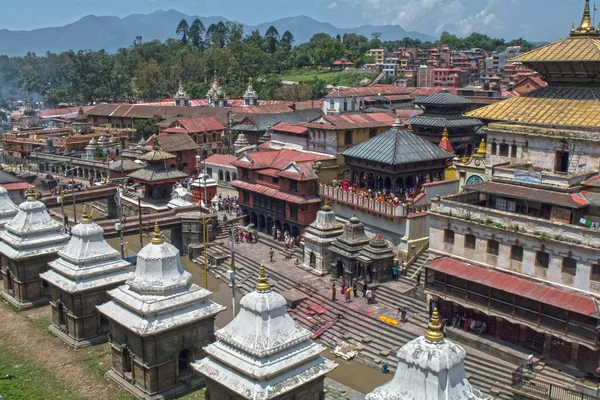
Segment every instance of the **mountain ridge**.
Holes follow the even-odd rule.
[[[86,15],[76,21],[60,26],[40,28],[28,31],[0,29],[0,55],[21,56],[29,52],[41,55],[47,52],[58,53],[70,50],[105,50],[112,53],[123,47],[129,47],[137,35],[142,37],[145,42],[157,39],[162,41],[175,36],[175,29],[181,19],[186,19],[190,25],[194,19],[199,18],[206,27],[218,21],[240,23],[220,16],[201,17],[188,15],[173,9],[158,10],[148,14],[131,14],[126,17]],[[257,29],[263,34],[269,26],[273,25],[282,35],[287,29],[294,35],[295,44],[306,43],[314,34],[323,32],[333,36],[346,33],[356,33],[369,37],[372,32],[382,32],[382,40],[399,40],[405,37],[417,38],[423,40],[435,40],[433,36],[413,31],[408,32],[398,25],[366,25],[350,28],[339,28],[330,23],[318,21],[305,15],[290,17],[284,17],[274,21],[253,25],[243,24],[245,35]]]

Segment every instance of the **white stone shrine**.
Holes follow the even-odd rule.
[[[316,275],[321,276],[329,274],[331,270],[332,254],[329,249],[330,245],[344,232],[344,228],[342,224],[337,221],[335,214],[326,202],[317,215],[316,220],[306,228],[304,238],[304,254],[302,268]]]
[[[3,296],[9,303],[22,310],[47,304],[49,300],[49,288],[46,288],[40,279],[39,274],[48,270],[48,262],[57,258],[57,252],[67,244],[69,237],[64,231],[61,223],[51,217],[46,208],[45,204],[36,199],[33,189],[28,189],[26,200],[19,205],[19,209],[15,217],[4,225],[4,230],[0,234],[0,253],[2,257],[2,270],[4,287]]]
[[[202,348],[212,342],[214,334],[214,317],[226,308],[209,300],[211,292],[192,283],[192,275],[182,268],[179,249],[164,241],[159,228],[156,224],[152,242],[144,247],[137,255],[137,265],[135,271],[125,284],[108,292],[112,300],[98,307],[99,311],[109,319],[112,368],[107,375],[139,398],[154,399],[175,396],[202,384],[202,378],[193,373],[190,363],[202,356]]]
[[[71,229],[71,239],[66,247],[58,252],[58,259],[49,263],[50,269],[39,276],[49,284],[51,289],[52,323],[50,330],[58,337],[74,348],[79,348],[107,341],[108,320],[101,318],[95,307],[109,300],[107,291],[122,285],[129,277],[133,269],[130,263],[121,259],[120,252],[110,246],[104,238],[104,229],[92,221],[93,212],[89,213],[85,205],[81,221]]]
[[[471,386],[466,377],[464,368],[465,350],[460,346],[444,338],[437,309],[434,309],[430,324],[424,336],[418,337],[400,348],[397,353],[398,367],[392,380],[376,389],[366,396],[366,400],[484,400],[490,398]]]
[[[256,290],[243,297],[240,302],[240,312],[230,324],[216,332],[217,341],[204,348],[209,356],[194,363],[192,367],[206,377],[207,399],[213,400],[224,399],[237,400],[241,399],[318,400],[323,398],[323,383],[326,374],[335,368],[336,364],[319,355],[326,348],[312,341],[312,334],[292,319],[286,308],[286,300],[272,290],[265,275],[264,268],[261,264]]]
[[[15,217],[19,209],[18,208],[11,199],[8,192],[4,187],[0,186],[0,229],[3,229],[5,224],[11,220]]]

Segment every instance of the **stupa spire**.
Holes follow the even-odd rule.
[[[428,330],[426,331],[424,336],[426,340],[433,342],[441,342],[444,338],[440,321],[440,317],[437,308],[434,308],[432,315],[431,320],[428,326]]]
[[[29,201],[35,201],[36,199],[35,193],[33,190],[33,188],[28,188],[26,191],[26,200]]]
[[[591,17],[590,10],[589,0],[586,0],[583,14],[581,22],[578,28],[574,30],[571,28],[571,36],[580,35],[596,35],[598,34],[595,28],[592,23]]]
[[[256,286],[256,291],[257,291],[261,292],[270,290],[270,285],[268,281],[268,278],[265,273],[264,265],[261,264],[259,270],[258,282]]]
[[[476,156],[485,158],[486,156],[486,145],[485,140],[486,139],[482,138],[478,149],[475,155]]]
[[[160,245],[164,243],[164,239],[163,238],[162,233],[159,228],[158,223],[159,222],[155,222],[154,232],[153,232],[152,244]]]
[[[83,207],[81,223],[88,223],[92,222],[93,213],[93,209],[89,210],[87,205],[84,205]]]
[[[448,127],[445,127],[442,136],[442,138],[438,146],[443,149],[451,153],[455,153],[455,150],[454,150],[449,138],[449,132],[447,128]]]
[[[328,199],[326,197],[325,200],[324,204],[321,209],[323,211],[331,211],[331,208],[328,203]]]

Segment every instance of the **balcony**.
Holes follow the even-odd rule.
[[[527,186],[550,189],[567,190],[576,186],[589,177],[597,173],[597,171],[584,171],[576,173],[555,173],[550,171],[546,171],[533,168],[531,163],[521,163],[509,165],[493,167],[492,174],[492,181],[496,182],[516,184],[522,184]]]
[[[392,204],[379,202],[364,196],[354,193],[347,192],[341,189],[326,185],[320,184],[319,187],[319,193],[320,197],[325,198],[350,207],[354,207],[366,211],[379,214],[391,218],[406,217],[408,213],[407,206],[400,204],[396,206]]]
[[[548,241],[552,240],[600,249],[600,231],[583,226],[567,224],[501,210],[479,206],[475,204],[480,201],[480,192],[470,192],[461,194],[444,197],[438,200],[432,200],[430,213],[448,216],[499,229],[507,230],[537,237],[540,241]]]

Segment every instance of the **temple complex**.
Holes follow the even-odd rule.
[[[11,199],[8,191],[4,187],[0,186],[0,230],[4,228],[5,224],[14,218],[18,212],[19,209]]]
[[[350,184],[356,184],[360,188],[382,191],[386,193],[394,193],[398,196],[402,196],[408,188],[418,192],[424,183],[443,180],[447,160],[454,158],[453,154],[437,146],[439,138],[434,145],[412,132],[411,128],[405,129],[399,116],[397,117],[391,129],[362,143],[357,144],[342,152],[346,163],[350,168]]]
[[[0,234],[0,252],[2,259],[2,269],[4,288],[2,294],[9,303],[22,310],[47,304],[49,299],[49,290],[40,279],[39,274],[47,271],[49,262],[57,258],[56,253],[67,244],[69,237],[64,231],[62,224],[51,217],[43,203],[37,200],[32,189],[28,189],[26,200],[19,205],[19,210],[15,217],[4,225],[4,229]]]
[[[435,144],[439,143],[442,138],[442,134],[445,130],[449,131],[452,147],[456,150],[457,154],[472,154],[479,142],[481,136],[476,132],[483,124],[480,120],[463,116],[463,113],[471,109],[472,102],[465,98],[455,95],[445,89],[437,93],[423,98],[415,99],[413,103],[423,109],[425,113],[406,119],[412,125],[414,133],[426,140]]]
[[[486,323],[489,334],[579,370],[581,374],[594,374],[600,366],[598,327],[600,323],[600,264],[598,260],[600,213],[600,147],[598,143],[600,128],[600,106],[597,100],[600,88],[597,73],[600,68],[600,32],[592,25],[589,1],[586,0],[582,19],[578,27],[573,26],[568,37],[518,56],[512,60],[540,73],[548,83],[546,87],[472,111],[465,115],[484,121],[487,125],[486,149],[472,157],[474,164],[485,165],[485,180],[481,181],[481,170],[469,178],[473,184],[464,186],[461,194],[441,196],[433,201],[428,215],[430,228],[429,263],[426,270],[426,292],[438,305],[440,314],[447,318],[459,313]]]
[[[180,258],[180,253],[172,244],[165,243],[157,223],[150,243],[137,254],[137,265],[135,271],[125,284],[108,292],[112,300],[97,308],[110,322],[109,339],[112,357],[112,368],[107,375],[138,398],[155,399],[176,395],[202,384],[202,380],[192,370],[190,363],[204,356],[203,348],[213,340],[215,316],[226,308],[209,300],[211,292],[192,283],[192,275],[183,269]]]
[[[332,254],[331,273],[334,278],[342,278],[348,282],[352,282],[354,278],[365,277],[365,273],[364,266],[356,260],[361,250],[370,242],[364,231],[364,224],[360,222],[356,216],[353,216],[344,226],[343,234],[336,239],[330,248]]]
[[[391,381],[377,388],[366,396],[366,400],[480,400],[491,399],[471,386],[465,375],[464,361],[466,353],[462,347],[444,338],[439,315],[436,308],[433,313],[428,329],[425,334],[409,342],[400,348],[397,353],[398,365],[394,376]]]
[[[304,254],[302,267],[310,272],[320,276],[326,275],[330,273],[332,260],[332,254],[329,248],[332,244],[344,231],[343,225],[337,221],[336,216],[329,205],[326,203],[317,213],[316,220],[306,228],[303,241],[304,247]]]
[[[323,400],[324,375],[333,370],[337,365],[319,355],[326,348],[312,341],[312,333],[295,322],[288,313],[285,298],[271,290],[263,265],[261,265],[256,290],[243,297],[240,301],[240,311],[233,321],[215,333],[217,341],[204,348],[209,356],[194,363],[192,367],[206,377],[206,397],[210,400],[272,399],[289,400],[297,399],[308,400]]]
[[[89,213],[85,205],[81,222],[72,228],[70,241],[58,254],[59,258],[49,263],[50,269],[40,275],[41,279],[47,282],[50,286],[52,313],[52,324],[49,330],[72,347],[79,348],[107,341],[108,320],[97,312],[96,306],[104,303],[109,300],[107,291],[122,285],[130,276],[132,268],[128,262],[121,259],[120,253],[109,245],[104,238],[104,229],[92,221],[93,213]]]

